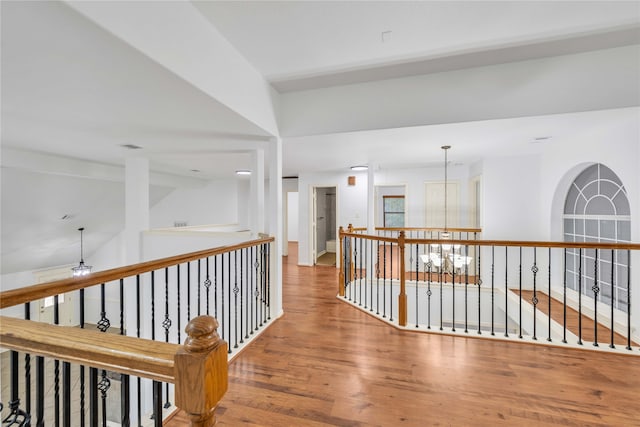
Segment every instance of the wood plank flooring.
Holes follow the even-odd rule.
[[[284,316],[270,327],[229,366],[229,390],[217,410],[218,426],[508,426],[640,426],[640,357],[624,356],[532,345],[399,331],[336,299],[336,269],[331,267],[298,267],[296,257],[297,247],[290,247],[284,268]],[[179,413],[166,426],[187,426],[185,416]]]

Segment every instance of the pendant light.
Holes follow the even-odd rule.
[[[80,261],[78,266],[72,268],[73,274],[74,277],[83,276],[89,275],[93,266],[85,265],[83,258],[83,234],[84,228],[82,227],[77,230],[80,231],[80,243],[81,247],[80,254]]]
[[[447,156],[448,150],[452,147],[449,145],[445,145],[441,147],[444,151],[445,154],[444,167],[445,172],[444,177],[445,182],[444,193],[444,232],[440,234],[442,239],[449,239],[450,235],[447,226],[447,222],[448,212],[447,205],[448,199],[447,201],[448,189],[448,160]]]

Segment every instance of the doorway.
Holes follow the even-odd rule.
[[[312,238],[312,257],[314,265],[323,265],[336,266],[337,221],[337,202],[336,197],[337,189],[334,185],[333,187],[313,187]]]

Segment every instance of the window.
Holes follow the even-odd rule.
[[[404,227],[405,209],[405,200],[404,196],[383,196],[383,227]]]
[[[630,208],[626,191],[620,179],[612,170],[601,164],[594,164],[583,171],[573,182],[566,196],[563,219],[564,239],[570,242],[630,242]],[[626,312],[628,299],[627,290],[628,260],[626,251],[599,251],[597,255],[594,250],[582,250],[582,258],[578,249],[568,249],[566,270],[568,287],[577,291],[580,286],[583,294],[593,298],[595,294],[593,289],[597,279],[599,291],[597,300]]]

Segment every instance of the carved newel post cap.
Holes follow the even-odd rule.
[[[215,347],[220,342],[220,338],[217,333],[218,323],[216,319],[210,316],[204,315],[193,318],[185,327],[185,331],[188,336],[185,341],[184,346],[186,350],[191,353],[199,353],[208,351]]]

